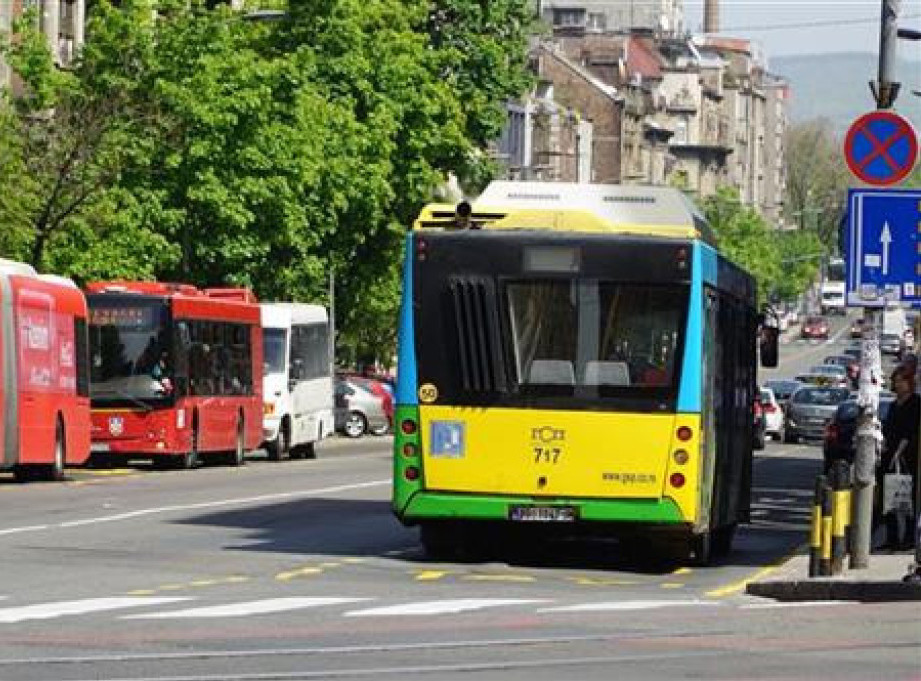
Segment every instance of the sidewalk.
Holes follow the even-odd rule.
[[[816,601],[827,600],[873,602],[906,601],[921,601],[921,583],[905,583],[901,581],[913,563],[913,551],[883,552],[879,551],[870,555],[869,568],[861,570],[847,570],[847,562],[841,575],[830,577],[808,578],[808,555],[797,555],[764,580],[753,582],[747,585],[746,594],[783,601]]]

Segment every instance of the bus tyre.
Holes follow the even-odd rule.
[[[237,421],[235,449],[230,452],[228,459],[229,465],[237,467],[241,466],[245,464],[245,427],[242,418]]]
[[[66,454],[65,433],[62,421],[59,418],[57,422],[55,438],[53,461],[50,465],[45,466],[42,471],[44,479],[48,481],[58,481],[63,480],[65,471],[65,458]]]
[[[359,438],[367,432],[368,425],[364,415],[357,411],[350,411],[343,429],[346,435],[351,438]]]
[[[290,437],[288,433],[288,428],[287,421],[283,421],[276,438],[275,441],[267,443],[267,449],[268,459],[272,461],[280,461],[286,453],[290,453]]]
[[[689,543],[690,561],[692,565],[699,567],[705,567],[710,565],[714,557],[713,535],[710,530],[697,534],[692,534]]]
[[[737,523],[731,523],[715,530],[712,539],[712,554],[717,557],[723,558],[729,555],[731,551],[733,542],[737,527]]]
[[[316,459],[316,450],[314,442],[310,442],[302,445],[301,452],[302,457],[308,459]]]
[[[448,527],[442,524],[436,523],[424,523],[420,525],[420,540],[427,557],[431,560],[446,560],[455,557],[457,551]]]

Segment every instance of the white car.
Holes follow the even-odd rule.
[[[760,392],[762,409],[765,419],[765,432],[767,436],[774,437],[777,441],[782,441],[783,437],[784,423],[784,414],[782,409],[778,402],[774,393],[770,388],[761,388]]]

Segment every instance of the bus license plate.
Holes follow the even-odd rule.
[[[574,522],[577,516],[575,507],[557,506],[512,506],[509,510],[509,519],[513,521],[522,522]]]

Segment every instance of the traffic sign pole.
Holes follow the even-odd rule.
[[[882,439],[878,415],[881,378],[881,361],[879,337],[884,312],[867,306],[864,311],[864,325],[862,342],[860,387],[858,400],[861,410],[857,425],[854,467],[854,486],[852,513],[853,539],[850,568],[868,569],[872,538],[873,504],[876,470]],[[898,89],[893,86],[894,57],[900,0],[882,0],[880,33],[879,77],[876,90],[878,109],[889,109],[893,103]],[[917,143],[913,152],[917,155]],[[914,164],[914,156],[910,162]]]

